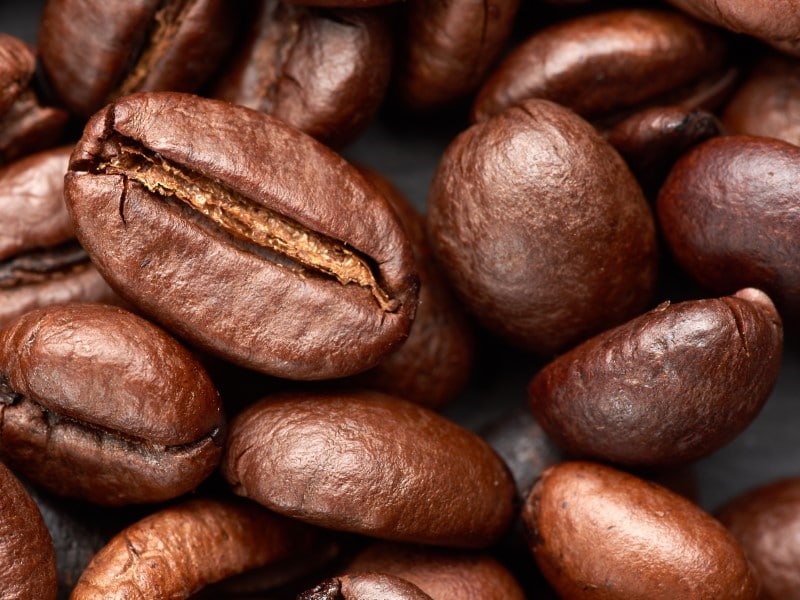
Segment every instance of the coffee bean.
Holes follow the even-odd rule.
[[[510,475],[499,457],[476,435],[422,407],[373,391],[347,394],[286,394],[267,398],[249,407],[232,421],[222,472],[237,494],[248,497],[284,515],[332,529],[355,532],[387,539],[463,547],[483,547],[495,542],[510,525],[514,510],[514,486]]]
[[[409,582],[394,576],[378,573],[370,573],[359,575],[347,575],[327,580],[314,588],[299,595],[296,600],[433,600],[431,597]]]
[[[612,468],[593,463],[567,462],[547,469],[533,489],[523,510],[523,518],[528,529],[532,550],[543,573],[562,598],[645,599],[757,599],[760,588],[741,548],[721,524],[689,501],[657,485]]]
[[[29,312],[0,330],[0,408],[3,424],[0,452],[6,462],[39,485],[56,493],[110,505],[160,501],[191,491],[213,471],[220,459],[224,420],[218,394],[197,360],[167,334],[140,318],[121,309],[102,305],[77,304],[51,307]]]
[[[390,207],[348,164],[314,140],[266,115],[227,103],[178,94],[154,93],[127,96],[98,113],[90,122],[74,154],[65,185],[67,204],[76,225],[76,234],[104,277],[124,297],[146,314],[201,347],[243,366],[286,378],[317,379],[355,374],[372,366],[407,336],[417,304],[417,282],[410,245]]]
[[[558,352],[595,333],[640,313],[649,301],[656,279],[656,246],[653,218],[637,183],[617,153],[589,125],[572,112],[548,101],[529,100],[463,132],[446,150],[437,169],[429,195],[428,228],[435,251],[461,300],[488,329],[517,345],[543,355]]]

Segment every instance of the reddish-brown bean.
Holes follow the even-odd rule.
[[[299,595],[296,600],[433,600],[430,596],[421,591],[418,587],[400,578],[380,573],[366,573],[358,575],[346,575],[326,580],[314,588]]]

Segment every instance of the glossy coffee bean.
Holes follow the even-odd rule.
[[[109,598],[168,598],[178,600],[188,598],[206,585],[254,568],[311,551],[316,542],[324,538],[322,533],[300,523],[277,516],[255,505],[239,503],[227,500],[194,499],[178,505],[160,510],[124,529],[96,554],[82,575],[71,596],[71,600],[105,600]]]
[[[800,600],[800,478],[795,477],[766,485],[749,491],[734,499],[719,511],[718,518],[741,544],[762,585],[762,599],[767,600]]]
[[[463,547],[482,547],[493,543],[509,527],[514,511],[514,484],[503,462],[479,437],[431,411],[399,399],[374,392],[344,394],[286,394],[264,399],[248,408],[233,420],[221,472],[237,494],[248,497],[279,513],[331,529],[355,532],[386,539]]]
[[[740,546],[718,521],[687,500],[657,485],[612,468],[592,463],[568,462],[547,469],[534,487],[523,510],[532,550],[539,566],[560,597],[567,600],[597,598],[608,600],[706,599],[710,598],[755,599],[759,597],[759,585]]]
[[[752,286],[765,290],[774,301],[784,319],[791,325],[800,316],[800,263],[795,259],[800,253],[800,239],[796,234],[800,221],[800,205],[796,191],[800,185],[800,147],[773,139],[742,136],[714,138],[695,148],[679,160],[662,187],[658,200],[658,218],[665,239],[673,256],[682,268],[704,286],[719,293],[730,293],[742,287]]]
[[[299,595],[296,600],[433,600],[430,596],[421,591],[418,587],[400,578],[380,573],[371,573],[358,575],[347,575],[327,580],[314,588]]]
[[[30,599],[55,600],[57,592],[57,580],[55,555],[52,541],[38,508],[22,485],[4,465],[0,462],[0,574],[0,598],[11,600],[26,600]]]
[[[693,461],[728,443],[754,419],[766,401],[776,381],[780,365],[783,338],[781,321],[769,297],[757,290],[747,288],[730,297],[662,305],[644,315],[588,340],[544,367],[529,384],[529,397],[534,416],[557,444],[574,455],[590,457],[629,466],[675,466]]]
[[[75,239],[63,196],[63,179],[67,169],[71,148],[64,147],[28,156],[0,169],[0,248],[0,326],[30,310],[49,305],[80,301],[91,302],[119,302],[117,298],[99,274]]]
[[[55,145],[63,132],[68,116],[64,110],[42,106],[36,92],[32,87],[36,64],[36,57],[33,49],[23,41],[0,32],[0,165],[10,162],[27,154]]]
[[[4,424],[0,452],[6,462],[32,481],[55,493],[110,505],[162,501],[195,489],[215,468],[220,458],[224,421],[219,397],[210,380],[194,357],[167,334],[146,321],[119,308],[101,305],[78,304],[50,307],[29,312],[0,330],[0,408]]]
[[[227,103],[180,94],[156,93],[132,95],[115,102],[92,118],[73,156],[64,190],[79,239],[111,286],[141,311],[206,350],[238,364],[273,375],[298,379],[316,379],[350,375],[373,366],[407,336],[417,305],[417,282],[410,245],[390,206],[349,164],[313,139],[267,115]]]
[[[435,174],[429,196],[428,229],[436,253],[462,301],[487,328],[519,346],[543,355],[557,352],[641,312],[648,303],[656,278],[656,245],[653,219],[641,190],[622,159],[590,126],[573,112],[545,100],[529,100],[489,120],[475,125],[456,138],[445,151]]]
[[[660,10],[629,9],[592,14],[567,21],[539,31],[509,54],[483,86],[473,106],[472,121],[482,121],[527,98],[541,98],[559,103],[586,117],[594,117],[653,101],[666,94],[674,95],[679,88],[689,87],[699,79],[711,76],[722,69],[726,58],[726,44],[719,33],[679,14]]]
[[[340,146],[351,140],[367,125],[379,107],[388,86],[392,62],[392,33],[387,16],[379,11],[336,10],[326,11],[295,6],[276,0],[262,0],[246,41],[214,89],[212,96],[270,114],[329,145]]]
[[[44,72],[59,99],[73,112],[83,117],[87,117],[115,98],[139,91],[171,90],[188,92],[197,89],[214,72],[233,41],[243,8],[220,0],[131,0],[122,4],[110,3],[100,0],[48,0],[44,7],[39,33],[39,48]]]

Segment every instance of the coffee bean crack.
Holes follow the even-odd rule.
[[[73,240],[52,248],[38,248],[14,256],[7,260],[0,263],[0,289],[8,289],[18,286],[40,283],[48,280],[60,278],[86,269],[90,263],[88,256],[81,246]]]

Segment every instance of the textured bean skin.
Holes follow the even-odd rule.
[[[568,462],[547,469],[533,489],[523,511],[523,518],[529,533],[531,546],[540,569],[562,599],[568,600],[588,598],[603,600],[653,600],[726,598],[731,600],[759,598],[759,587],[741,548],[720,523],[689,501],[657,485],[612,468],[592,463]]]
[[[247,570],[310,551],[322,534],[302,524],[282,518],[254,505],[221,500],[195,499],[154,513],[123,530],[95,555],[78,582],[71,596],[71,600],[105,600],[112,597],[122,600],[148,600],[154,598],[177,600],[188,598],[206,585]]]
[[[729,442],[755,418],[772,390],[779,371],[783,340],[781,320],[768,296],[757,290],[745,289],[730,297],[660,306],[642,316],[589,340],[545,366],[529,384],[530,405],[535,417],[556,443],[573,455],[586,456],[629,466],[675,466],[696,460]]]
[[[98,503],[111,505],[166,500],[193,489],[214,470],[220,458],[224,419],[218,394],[199,363],[172,338],[146,321],[121,309],[102,305],[76,304],[50,307],[29,312],[0,330],[0,414],[3,424],[0,447],[4,460],[41,486],[58,494],[83,498]]]
[[[56,560],[52,541],[38,508],[19,481],[4,465],[0,462],[0,596],[5,600],[55,600],[57,592]]]
[[[400,578],[380,573],[371,573],[358,575],[347,575],[327,580],[314,588],[299,595],[296,600],[433,600],[430,596],[424,593],[416,586]]]
[[[800,240],[796,234],[800,218],[797,190],[800,186],[800,148],[777,140],[744,136],[730,136],[710,140],[692,150],[678,161],[661,189],[657,207],[659,223],[670,250],[681,267],[704,286],[720,293],[728,293],[746,286],[759,287],[770,295],[784,318],[790,325],[800,314],[800,263],[795,259],[800,253]]]
[[[653,10],[618,10],[581,17],[547,28],[535,34],[509,54],[483,86],[474,104],[472,114],[473,122],[482,121],[527,98],[543,98],[566,106],[585,117],[595,117],[605,113],[631,107],[687,85],[721,68],[725,60],[726,52],[724,40],[718,33],[679,14]]]
[[[76,235],[110,285],[144,313],[208,351],[248,368],[287,378],[316,379],[344,376],[368,369],[407,336],[417,305],[417,281],[410,245],[389,205],[344,160],[302,133],[264,114],[223,102],[179,94],[155,93],[127,96],[92,118],[73,156],[65,187],[68,209],[75,223]],[[359,260],[373,283],[360,283],[319,264],[341,257],[343,261]],[[128,167],[125,162],[139,160],[147,164]],[[284,231],[270,232],[277,219]]]
[[[797,600],[800,596],[800,478],[795,477],[766,485],[749,491],[734,499],[720,510],[717,517],[727,527],[743,548],[761,582],[764,600]]]
[[[546,356],[641,312],[648,303],[656,278],[656,243],[652,216],[636,181],[618,154],[584,121],[570,111],[545,100],[528,100],[488,121],[474,125],[454,140],[445,152],[436,171],[430,192],[427,225],[434,249],[462,301],[484,326],[516,345]]]
[[[250,498],[277,512],[327,528],[362,533],[379,538],[463,547],[482,547],[495,542],[510,524],[514,513],[514,486],[509,472],[497,455],[477,436],[423,407],[374,392],[343,394],[288,394],[267,398],[249,407],[233,420],[221,472],[237,494]]]

